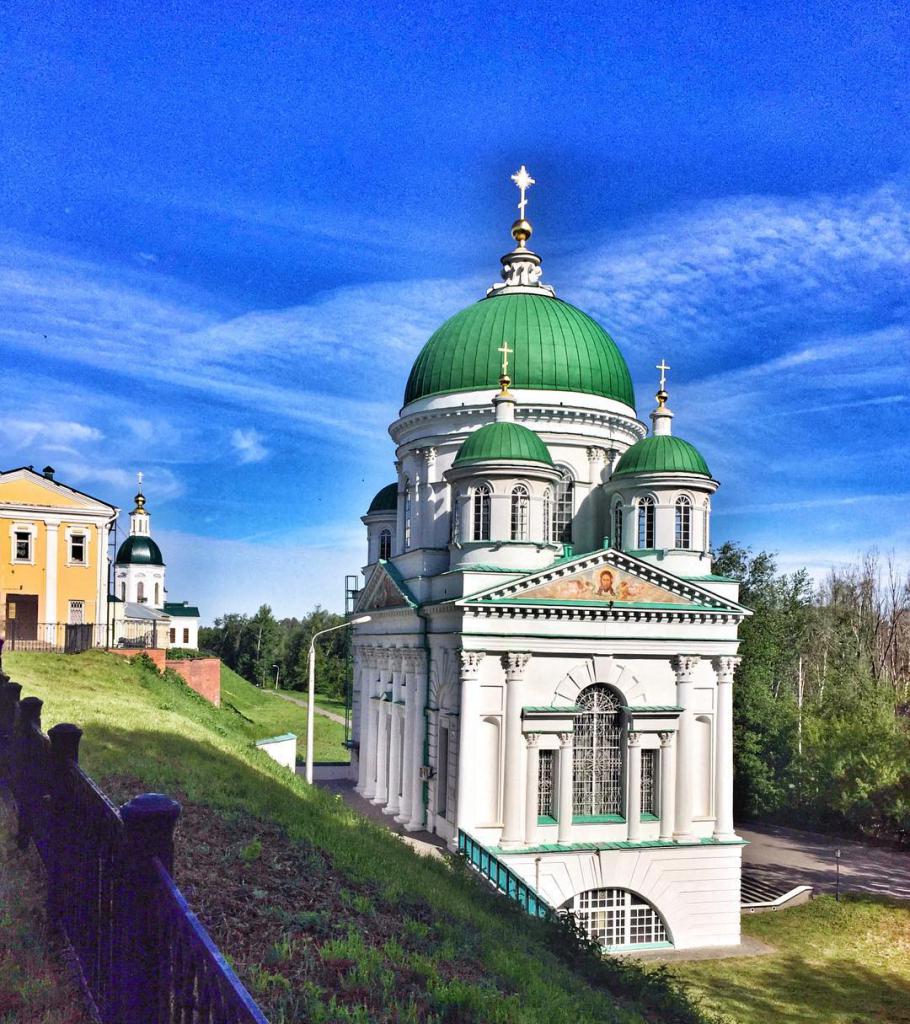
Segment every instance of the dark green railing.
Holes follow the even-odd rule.
[[[553,909],[535,890],[472,837],[460,829],[458,835],[458,848],[472,866],[501,892],[520,904],[529,915],[544,918],[548,918],[554,915]]]

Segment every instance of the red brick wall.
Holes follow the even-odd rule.
[[[217,658],[206,658],[202,659],[168,659],[165,663],[166,667],[175,671],[186,681],[187,685],[216,706],[220,706],[220,673],[221,661]]]
[[[110,653],[129,658],[133,658],[140,654],[148,656],[153,662],[159,671],[163,671],[166,663],[166,650],[162,649],[154,649],[150,648],[139,651],[135,649],[113,648],[108,648],[108,653]]]

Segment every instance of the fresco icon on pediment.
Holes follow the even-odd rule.
[[[594,601],[613,604],[633,603],[690,604],[688,599],[612,566],[601,566],[555,580],[530,589],[518,595],[522,599]]]

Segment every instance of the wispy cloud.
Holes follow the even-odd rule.
[[[263,436],[253,429],[239,429],[232,430],[231,439],[231,444],[240,464],[245,464],[259,462],[265,459],[269,453],[263,442]]]

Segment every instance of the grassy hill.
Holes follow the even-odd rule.
[[[392,834],[360,818],[337,798],[312,788],[253,748],[251,740],[284,731],[302,732],[303,710],[226,673],[223,708],[214,709],[170,674],[162,676],[140,658],[131,663],[99,651],[76,656],[15,653],[4,659],[6,671],[44,702],[43,727],[70,720],[84,729],[80,762],[117,801],[147,789],[166,792],[181,800],[184,809],[177,835],[176,880],[273,1022],[458,1022],[462,1024],[690,1023],[706,1019],[661,971],[645,973],[635,965],[594,957],[560,927],[531,919],[459,865],[419,857]],[[317,742],[333,745],[330,720],[317,718]]]

